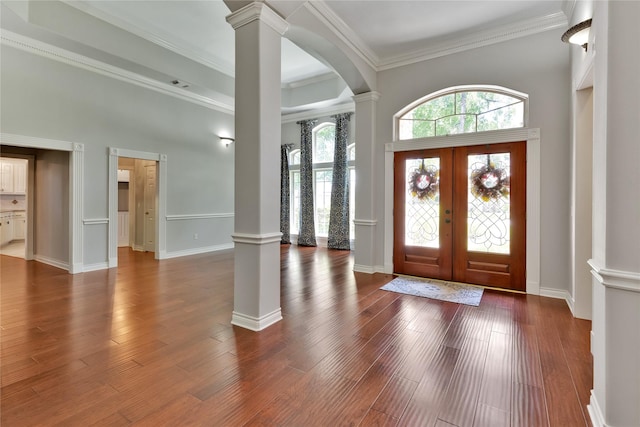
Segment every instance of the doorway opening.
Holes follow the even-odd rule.
[[[526,289],[526,141],[500,144],[467,146],[397,152],[394,158],[394,271],[398,273],[492,286],[522,291]]]
[[[152,253],[155,259],[166,259],[166,193],[167,171],[167,156],[163,154],[116,148],[110,148],[109,165],[109,268],[118,267],[118,247],[127,246],[133,250]],[[120,173],[121,179],[117,178]]]
[[[119,157],[117,178],[118,192],[117,202],[118,206],[118,216],[117,221],[118,227],[117,247],[130,247],[135,251],[156,252],[157,198],[157,161],[125,157]]]
[[[0,254],[20,258],[27,259],[26,249],[27,223],[27,213],[29,205],[28,178],[28,167],[29,159],[33,160],[33,156],[10,155],[5,153],[4,157],[0,157]]]

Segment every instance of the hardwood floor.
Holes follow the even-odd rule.
[[[144,426],[204,425],[209,426],[493,426],[590,426],[586,409],[592,384],[592,364],[589,349],[590,322],[574,319],[563,300],[486,290],[478,308],[378,290],[393,275],[352,273],[353,260],[349,252],[282,246],[281,301],[284,320],[258,333],[229,325],[233,303],[233,251],[156,261],[151,254],[119,249],[119,268],[73,275],[47,265],[1,256],[1,426],[67,425]]]

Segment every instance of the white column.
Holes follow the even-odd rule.
[[[355,166],[356,174],[355,217],[354,221],[355,231],[354,271],[372,273],[376,272],[375,251],[377,247],[382,248],[382,242],[377,242],[376,238],[378,223],[375,213],[375,195],[380,194],[380,190],[375,187],[375,177],[374,173],[376,136],[375,125],[377,117],[376,107],[380,96],[378,92],[367,92],[353,97],[355,104],[355,145],[356,155]]]
[[[638,100],[640,96],[640,54],[637,48],[640,31],[636,21],[640,14],[640,2],[595,2],[592,33],[589,49],[594,49],[594,122],[593,215],[593,257],[589,262],[592,268],[593,301],[592,346],[594,369],[594,384],[589,409],[594,426],[628,427],[640,425],[640,167],[640,145],[638,140],[640,133],[640,114]]]
[[[261,330],[282,319],[280,304],[280,234],[279,227],[281,100],[281,35],[288,29],[288,24],[264,3],[251,3],[228,16],[227,21],[234,27],[236,49],[235,62],[235,226],[233,238],[235,245],[234,308],[231,323],[255,331]]]

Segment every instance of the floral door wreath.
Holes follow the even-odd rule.
[[[501,168],[496,168],[495,164],[491,162],[487,154],[487,164],[473,171],[470,178],[471,182],[471,192],[474,196],[479,198],[486,202],[499,199],[501,197],[508,197],[510,192],[509,188],[510,182],[510,178],[507,172]]]
[[[425,200],[427,199],[434,200],[438,194],[439,184],[439,170],[432,166],[426,167],[423,159],[421,165],[412,172],[409,178],[409,191],[412,196],[420,200]]]

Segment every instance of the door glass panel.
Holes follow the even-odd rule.
[[[495,153],[493,154],[477,154],[468,156],[468,198],[467,215],[468,231],[467,251],[503,254],[510,254],[510,153]]]
[[[314,170],[315,182],[315,214],[316,212],[315,223],[316,231],[318,236],[327,236],[328,233],[330,214],[332,180],[333,170]]]
[[[407,189],[405,211],[405,245],[435,248],[439,248],[440,242],[439,230],[440,196],[439,188],[440,158],[425,158],[423,159],[407,159],[405,165]]]

